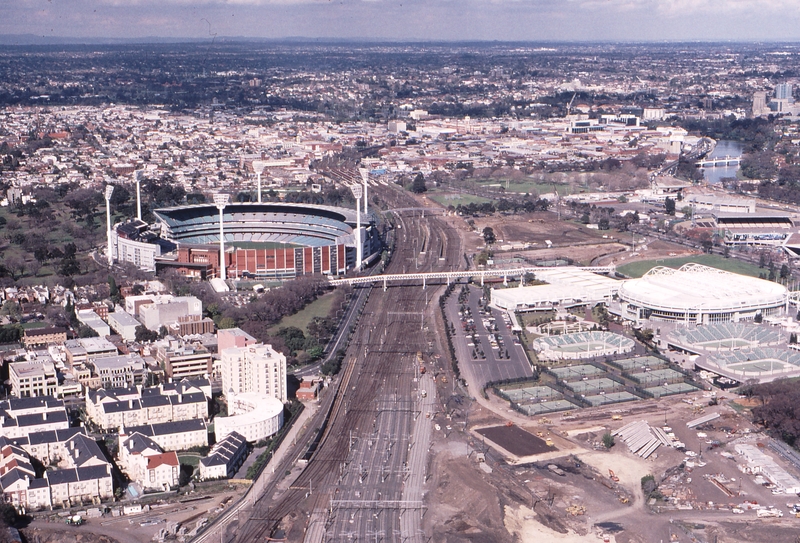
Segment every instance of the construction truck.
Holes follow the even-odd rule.
[[[65,523],[69,525],[78,526],[83,525],[84,521],[80,515],[74,515],[66,518]]]

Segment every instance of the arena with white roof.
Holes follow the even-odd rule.
[[[624,281],[618,291],[619,305],[618,310],[623,318],[637,322],[647,319],[704,324],[729,321],[752,320],[757,315],[767,316],[781,314],[788,310],[789,292],[784,286],[770,281],[741,275],[690,262],[677,269],[658,266],[647,272],[642,278]]]

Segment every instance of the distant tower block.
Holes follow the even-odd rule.
[[[356,200],[357,207],[356,220],[356,270],[360,272],[362,264],[363,256],[362,257],[363,249],[361,239],[361,222],[360,199],[361,199],[363,190],[361,185],[357,184],[350,188]]]
[[[138,170],[134,172],[134,178],[136,185],[137,212],[137,219],[141,221],[142,220],[141,201],[141,195],[140,191],[141,179],[143,172],[142,170]]]
[[[112,245],[111,226],[110,199],[114,191],[114,185],[107,185],[104,194],[106,202],[107,228],[107,255],[109,267],[113,265]]]
[[[266,164],[264,161],[253,161],[252,164],[254,170],[257,176],[257,202],[262,204],[261,176]]]
[[[226,280],[225,250],[224,247],[224,208],[228,205],[230,198],[229,194],[218,193],[213,196],[214,202],[220,213],[219,218],[220,232],[219,236],[220,254],[220,277],[223,281]]]
[[[753,97],[752,108],[752,113],[755,118],[763,114],[765,109],[767,108],[767,92],[763,91],[759,91],[754,93]]]

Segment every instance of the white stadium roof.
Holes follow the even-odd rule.
[[[782,305],[787,301],[788,291],[784,286],[766,280],[740,275],[691,262],[677,269],[658,266],[652,269],[641,278],[624,281],[619,290],[619,298],[625,302],[657,310],[677,312],[700,311],[704,313],[717,313],[745,311]]]
[[[620,281],[572,266],[535,270],[535,279],[548,283],[543,285],[492,290],[492,303],[503,309],[517,310],[551,304],[556,301],[562,304],[577,303],[579,300],[584,303],[595,303],[605,300],[609,300],[622,283]]]

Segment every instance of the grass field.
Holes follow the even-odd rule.
[[[426,195],[431,199],[444,206],[453,205],[455,208],[459,205],[467,205],[471,203],[481,204],[493,201],[493,200],[481,197],[465,194],[441,193],[429,193]]]
[[[765,273],[765,270],[755,265],[737,259],[729,258],[727,259],[719,255],[714,255],[703,254],[684,257],[636,261],[618,267],[617,271],[630,277],[637,278],[642,276],[653,267],[658,266],[664,266],[676,269],[687,263],[696,263],[717,268],[731,272],[754,277],[758,277],[760,273]]]
[[[521,181],[509,180],[506,186],[506,179],[492,179],[478,181],[478,185],[498,185],[504,188],[507,192],[522,193],[520,194],[530,193],[534,193],[539,195],[553,192],[553,184],[544,183],[532,181]],[[556,184],[555,187],[559,195],[568,195],[572,194],[576,191],[574,186],[567,184]]]
[[[270,329],[270,334],[275,334],[280,328],[297,327],[307,334],[307,325],[316,317],[326,318],[330,312],[335,296],[335,291],[324,295],[319,298],[294,315],[285,317],[276,325]]]

